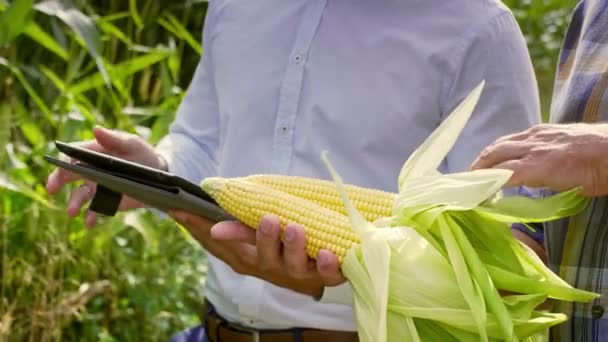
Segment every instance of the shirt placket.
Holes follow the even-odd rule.
[[[308,2],[295,38],[294,46],[290,54],[281,88],[275,124],[272,151],[272,173],[284,174],[288,173],[289,167],[293,152],[293,143],[294,139],[295,123],[301,95],[304,72],[308,53],[312,42],[322,17],[323,11],[326,5],[326,0],[306,1]]]
[[[295,122],[301,94],[304,70],[308,52],[322,16],[327,0],[314,0],[307,2],[295,39],[293,48],[290,54],[284,78],[281,85],[279,100],[274,131],[272,150],[272,173],[287,174],[293,151],[293,140],[295,128]],[[255,294],[242,299],[239,304],[239,310],[248,325],[256,325],[256,317],[263,317],[267,320],[272,319],[262,310],[264,301],[263,293],[267,283],[258,278],[246,277],[243,286],[248,289],[247,294]]]

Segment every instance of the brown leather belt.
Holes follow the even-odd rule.
[[[207,309],[204,318],[204,324],[206,333],[209,341],[214,342],[327,342],[357,342],[358,338],[356,332],[349,332],[298,328],[286,330],[252,330],[230,323],[217,314],[214,310]]]

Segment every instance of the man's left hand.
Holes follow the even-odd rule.
[[[304,228],[296,224],[287,224],[282,240],[279,218],[272,215],[265,216],[261,221],[257,231],[241,223],[229,221],[221,222],[212,226],[206,219],[193,214],[181,211],[171,212],[172,217],[189,231],[207,251],[227,263],[238,273],[255,277],[265,280],[278,286],[316,297],[320,297],[323,293],[325,287],[338,286],[346,281],[341,272],[337,256],[328,250],[322,250],[318,253],[316,261],[309,258],[305,251],[306,241]]]

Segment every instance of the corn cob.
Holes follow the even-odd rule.
[[[240,178],[228,178],[212,177],[204,180],[202,184],[203,189],[225,210],[245,224],[253,228],[257,228],[262,217],[267,214],[274,214],[279,218],[282,231],[288,223],[298,223],[304,227],[306,236],[306,252],[312,258],[316,258],[320,249],[326,249],[335,253],[341,263],[349,249],[355,244],[361,243],[359,239],[350,227],[350,223],[347,216],[310,201],[272,188],[267,186]]]
[[[346,211],[343,203],[336,189],[335,183],[331,181],[295,176],[291,176],[267,174],[262,174],[258,175],[253,175],[243,178],[254,183],[262,184],[272,188],[310,201],[332,210],[346,215]],[[350,200],[359,212],[363,215],[366,220],[372,222],[380,218],[391,216],[393,204],[396,194],[379,190],[345,184],[346,191]]]

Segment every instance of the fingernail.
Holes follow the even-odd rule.
[[[262,220],[260,223],[260,229],[262,233],[262,234],[266,235],[270,234],[272,229],[271,225],[266,219],[262,219]]]
[[[295,229],[292,227],[287,227],[285,231],[284,238],[285,241],[288,242],[292,242],[295,240],[296,234]]]
[[[328,265],[329,261],[327,255],[321,254],[322,255],[318,255],[317,262],[322,268],[324,268]]]
[[[261,230],[262,234],[267,235],[272,234],[273,224],[273,222],[269,219],[266,217],[264,217],[260,222],[260,232]]]

